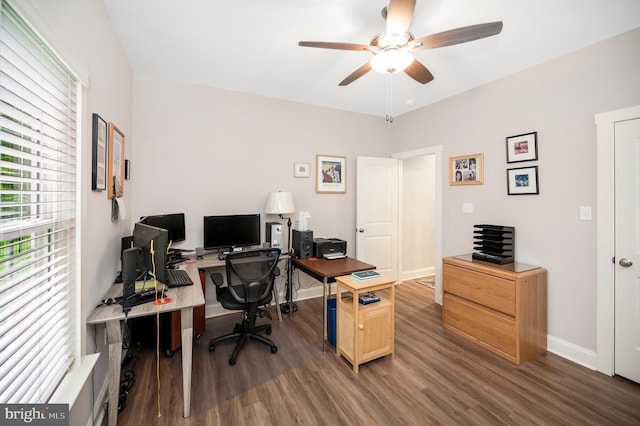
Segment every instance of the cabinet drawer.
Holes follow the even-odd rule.
[[[449,294],[445,294],[443,300],[443,324],[447,325],[463,332],[511,356],[516,357],[515,326],[515,321],[503,315],[488,310],[480,306]]]
[[[453,294],[510,315],[514,316],[516,304],[515,301],[515,283],[509,280],[455,266],[449,265],[445,263],[443,269],[443,274],[444,292]]]

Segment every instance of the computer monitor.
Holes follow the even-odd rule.
[[[204,216],[204,249],[231,249],[235,247],[252,246],[261,244],[260,226],[260,214],[245,214],[241,215],[230,215]]]
[[[142,217],[140,221],[141,223],[165,229],[169,232],[169,240],[175,243],[175,242],[184,241],[186,237],[185,226],[185,217],[184,213],[175,213],[171,214],[151,215]]]
[[[141,248],[140,262],[141,264],[140,269],[155,272],[156,279],[162,283],[166,283],[167,256],[167,249],[169,242],[169,235],[168,230],[139,222],[137,222],[134,227],[133,235],[134,247]],[[151,255],[151,248],[153,245],[154,256]]]

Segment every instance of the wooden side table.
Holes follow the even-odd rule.
[[[395,280],[384,276],[374,279],[359,281],[348,275],[336,278],[337,288],[337,301],[336,306],[337,312],[336,355],[345,357],[352,365],[354,373],[358,373],[359,365],[389,354],[394,359],[394,329],[395,297]],[[359,304],[359,296],[371,292],[380,298],[380,301],[368,304]]]

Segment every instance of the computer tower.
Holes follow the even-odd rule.
[[[140,248],[132,247],[134,248],[129,248],[122,251],[122,271],[123,293],[123,300],[122,305],[124,309],[131,306],[132,297],[135,292],[135,285],[137,274],[137,269],[138,257],[141,252]]]
[[[302,231],[296,230],[292,230],[292,249],[294,257],[303,259],[308,258],[313,256],[313,231],[309,230]]]
[[[279,248],[284,251],[284,242],[283,225],[278,222],[266,222],[266,242],[270,244],[268,245],[273,248]]]

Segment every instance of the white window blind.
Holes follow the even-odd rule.
[[[1,9],[0,26],[0,328],[0,403],[43,403],[47,401],[73,361],[74,351],[74,301],[76,257],[76,112],[78,84],[73,75],[5,1],[0,0]]]

